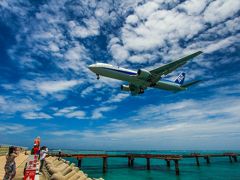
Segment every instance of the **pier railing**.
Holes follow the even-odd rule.
[[[59,154],[54,153],[48,154],[51,156],[65,157],[69,157],[76,158],[78,162],[78,167],[81,168],[82,164],[82,160],[85,158],[102,158],[103,160],[102,168],[104,173],[107,171],[107,166],[108,166],[107,162],[108,158],[126,158],[128,161],[128,166],[130,167],[134,167],[134,160],[137,158],[145,158],[146,160],[146,169],[149,170],[151,169],[150,159],[158,159],[165,160],[166,162],[166,166],[169,167],[171,166],[171,162],[173,162],[175,167],[175,171],[176,175],[180,175],[179,162],[180,160],[186,158],[195,158],[197,167],[198,166],[200,166],[199,158],[203,158],[205,159],[207,164],[210,164],[210,158],[217,157],[228,157],[231,163],[239,161],[237,159],[237,158],[240,154],[236,153],[228,152],[230,153],[216,154],[202,154],[196,153],[180,155],[159,154],[121,154],[117,155],[105,154],[71,154],[57,153]]]

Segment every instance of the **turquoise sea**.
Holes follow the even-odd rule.
[[[229,158],[227,157],[216,158],[212,157],[209,165],[206,164],[206,160],[200,157],[200,167],[197,166],[195,159],[183,159],[179,161],[180,167],[180,176],[175,176],[175,170],[173,161],[170,168],[166,167],[166,163],[164,160],[156,159],[151,159],[151,170],[146,170],[146,159],[141,159],[139,158],[135,159],[133,168],[128,168],[128,162],[127,158],[108,158],[108,168],[106,174],[102,173],[102,159],[91,158],[82,160],[82,170],[86,173],[91,177],[97,178],[102,177],[106,180],[168,180],[209,180],[240,180],[240,157],[238,157],[238,162],[230,163]],[[235,152],[240,153],[240,151],[80,151],[66,150],[62,152],[69,153],[80,153],[93,154],[97,153],[102,154],[106,153],[109,154],[124,154],[128,153],[153,154],[186,154],[195,153],[208,154],[230,152]],[[70,161],[77,165],[77,160],[73,158],[66,158]]]

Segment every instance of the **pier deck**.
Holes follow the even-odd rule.
[[[159,154],[121,154],[117,155],[105,154],[62,154],[64,153],[58,154],[48,154],[52,156],[65,157],[69,157],[76,158],[78,161],[78,167],[81,168],[82,164],[82,159],[87,158],[101,158],[103,159],[103,163],[102,167],[104,174],[107,170],[107,166],[108,166],[107,162],[108,158],[126,158],[128,161],[128,166],[133,168],[134,164],[134,160],[137,158],[145,158],[146,160],[146,169],[149,170],[151,169],[150,159],[158,159],[165,160],[166,162],[166,166],[169,167],[171,166],[171,161],[174,162],[176,175],[180,174],[179,164],[179,160],[183,159],[184,158],[195,158],[196,160],[196,166],[200,166],[199,158],[203,158],[205,159],[207,164],[210,164],[210,158],[217,157],[229,157],[229,161],[232,163],[233,161],[236,162],[238,161],[237,158],[240,154],[236,153],[228,152],[230,153],[216,154],[202,154],[196,153],[180,155]]]

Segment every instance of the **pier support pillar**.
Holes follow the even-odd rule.
[[[81,158],[77,158],[78,162],[78,167],[81,168],[82,163],[82,159]]]
[[[175,171],[177,176],[179,176],[180,175],[179,164],[178,160],[176,159],[174,160],[175,164]]]
[[[170,160],[169,159],[165,159],[167,167],[170,167]]]
[[[131,167],[131,157],[128,157],[128,167]]]
[[[150,158],[146,158],[147,162],[147,170],[150,170]]]
[[[103,157],[103,173],[106,173],[107,169],[107,157]]]
[[[207,156],[203,157],[206,159],[207,164],[210,164],[210,160],[209,156]]]
[[[134,158],[131,158],[131,167],[135,166],[134,165]]]
[[[198,155],[197,157],[196,155],[196,160],[197,166],[200,166],[199,159]]]
[[[237,161],[237,156],[232,156],[232,158],[233,158],[236,163]]]
[[[232,158],[233,157],[229,156],[229,160],[231,164],[233,161],[232,162]]]

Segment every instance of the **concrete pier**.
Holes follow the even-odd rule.
[[[185,155],[173,155],[165,154],[167,155],[161,154],[126,154],[120,155],[100,154],[61,154],[61,157],[70,157],[77,158],[78,162],[78,167],[81,167],[83,158],[103,158],[103,162],[102,169],[105,174],[107,171],[108,164],[107,163],[108,158],[127,158],[127,163],[128,167],[133,167],[134,165],[134,160],[137,158],[145,158],[146,160],[146,168],[147,170],[151,170],[151,162],[150,164],[151,159],[154,159],[165,160],[166,162],[167,167],[170,167],[171,163],[171,161],[173,161],[175,166],[175,173],[178,177],[180,174],[180,168],[179,161],[184,158],[194,158],[196,161],[197,166],[200,166],[199,160],[200,158],[204,158],[205,159],[207,164],[210,164],[210,156],[211,158],[218,157],[229,157],[230,162],[237,162],[237,158],[240,154],[233,153],[215,154],[201,154],[193,153],[195,154]],[[53,155],[54,157],[54,154],[50,154]]]

